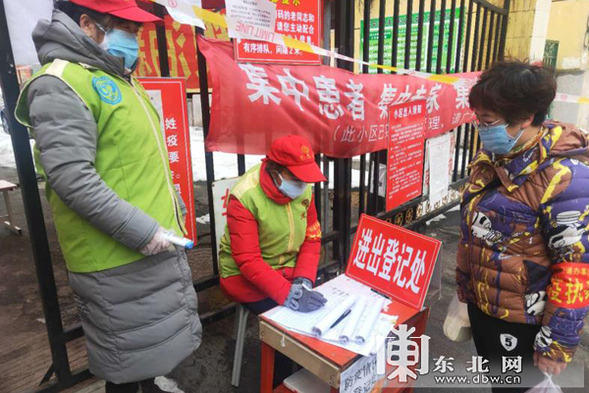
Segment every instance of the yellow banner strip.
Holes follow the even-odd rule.
[[[336,53],[307,43],[294,38],[277,33],[273,34],[283,41],[285,46],[305,52],[344,60],[373,68],[381,69],[391,71],[400,74],[405,74],[436,82],[453,85],[459,82],[461,78],[448,74],[433,74],[384,65],[366,62]],[[197,6],[192,6],[194,15],[198,18],[204,21],[223,28],[228,28],[227,20],[225,15],[207,10]],[[559,93],[554,101],[584,104],[589,104],[589,97],[583,97]],[[157,3],[166,6],[162,0],[151,0]]]

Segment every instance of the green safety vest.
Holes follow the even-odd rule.
[[[259,237],[259,242],[263,260],[274,269],[295,266],[299,250],[305,240],[307,228],[307,211],[311,202],[312,194],[312,186],[308,186],[302,195],[288,203],[283,205],[274,202],[265,194],[260,184],[260,177],[261,163],[251,169],[242,176],[230,191],[230,195],[238,199],[245,208],[250,211],[257,222]],[[227,226],[220,243],[219,259],[220,275],[224,278],[242,274],[232,256],[229,232]]]
[[[145,91],[134,78],[129,82],[123,78],[105,72],[96,68],[60,60],[56,60],[45,65],[23,88],[17,106],[16,117],[25,126],[30,127],[27,99],[27,90],[33,80],[44,75],[51,75],[62,80],[77,94],[92,114],[96,122],[98,131],[96,154],[94,166],[103,181],[121,198],[150,215],[163,227],[181,233],[185,232],[180,219],[181,213],[173,185],[164,138],[161,130],[159,116]],[[95,227],[68,207],[56,194],[47,182],[46,195],[51,207],[59,241],[68,270],[77,273],[94,272],[129,264],[145,257],[137,251],[129,248]],[[41,175],[47,179],[39,158],[39,151],[35,145],[34,154],[37,167]]]

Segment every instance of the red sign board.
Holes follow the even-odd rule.
[[[346,271],[347,275],[393,299],[418,310],[422,308],[440,248],[441,242],[398,226],[393,225],[370,216],[362,215],[357,230],[354,243]]]
[[[282,34],[316,46],[320,46],[321,40],[321,0],[269,0],[275,3],[277,12],[275,31]],[[303,64],[320,64],[321,60],[319,55],[302,51],[284,46],[266,42],[238,38],[235,42],[236,49],[235,53],[237,61],[248,62],[261,62]]]
[[[197,240],[192,167],[190,151],[190,140],[186,94],[186,82],[184,78],[138,78],[140,82],[147,92],[160,116],[161,127],[168,152],[168,156],[174,187],[185,203],[187,208],[186,222],[187,236],[196,243]]]
[[[391,210],[419,196],[422,191],[422,185],[424,154],[426,102],[422,100],[389,107],[390,126],[388,152],[387,179],[387,190],[386,209]]]

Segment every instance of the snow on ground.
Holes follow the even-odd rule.
[[[9,135],[5,133],[0,128],[0,166],[15,167],[15,162],[12,145],[11,139]]]
[[[206,170],[203,129],[200,127],[190,127],[190,133],[191,155],[194,181],[206,181]],[[217,180],[234,177],[238,176],[237,158],[237,154],[221,153],[214,152],[213,156],[215,179]],[[245,158],[246,170],[259,163],[264,156],[246,155]]]
[[[207,214],[196,218],[197,223],[204,224],[209,224],[210,222],[210,214]]]
[[[441,214],[427,221],[426,220],[426,225],[430,225],[431,223],[443,220],[447,218],[445,215]]]
[[[12,143],[10,135],[6,133],[0,128],[0,167],[3,166],[12,168],[16,168],[16,164],[14,154]],[[29,139],[31,150],[34,146],[34,139]]]
[[[460,205],[457,205],[452,208],[447,211],[449,212],[460,211]]]
[[[352,169],[352,188],[358,188],[360,184],[360,175],[361,171],[356,169]],[[329,169],[329,189],[334,189],[334,165],[332,164]],[[368,184],[368,181],[369,175],[367,170],[365,178],[366,184]]]
[[[194,181],[206,181],[206,170],[203,129],[199,127],[190,127],[190,134],[191,153]],[[216,181],[225,178],[235,177],[238,175],[237,160],[237,155],[235,154],[214,152],[213,156],[215,177]],[[3,166],[15,168],[16,166],[10,135],[0,132],[0,166]],[[258,155],[245,155],[246,170],[259,163],[264,156]],[[359,187],[360,179],[360,170],[352,169],[352,187]],[[329,171],[329,188],[333,190],[334,180],[334,165],[332,164]],[[34,140],[31,139],[31,149],[34,145]],[[368,180],[368,172],[366,178]]]
[[[206,181],[206,171],[203,128],[199,127],[190,127],[190,134],[191,152],[193,171],[193,176],[195,181]],[[214,152],[213,156],[215,179],[216,180],[238,176],[237,159],[237,154]],[[245,155],[246,170],[259,163],[264,156],[260,155]],[[352,169],[352,187],[359,187],[360,179],[360,171]],[[334,182],[334,165],[330,165],[329,182],[329,188],[333,190]],[[368,172],[366,177],[368,180]]]

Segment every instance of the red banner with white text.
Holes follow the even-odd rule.
[[[459,74],[463,79],[453,86],[406,75],[372,74],[355,74],[342,69],[326,66],[274,65],[237,63],[234,59],[233,46],[228,43],[203,38],[198,36],[198,44],[208,61],[213,91],[210,128],[206,143],[207,150],[246,154],[266,154],[273,140],[284,135],[295,134],[306,137],[311,143],[314,150],[333,157],[342,158],[350,157],[387,148],[389,124],[389,107],[411,101],[426,100],[426,139],[435,136],[472,120],[474,116],[468,105],[468,95],[478,73]]]
[[[174,189],[184,202],[187,210],[185,221],[187,233],[186,237],[190,239],[196,244],[197,240],[195,210],[192,165],[190,151],[190,134],[188,122],[188,111],[186,98],[186,81],[182,78],[139,78],[140,83],[146,91],[160,118],[161,129],[168,153],[168,160],[171,171]]]

